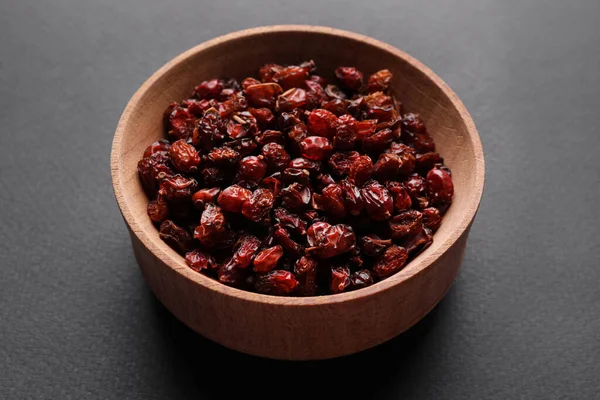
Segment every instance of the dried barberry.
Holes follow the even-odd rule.
[[[162,117],[169,140],[159,140],[147,147],[138,166],[140,181],[150,200],[147,211],[152,222],[160,225],[159,234],[164,241],[183,255],[192,270],[215,277],[224,284],[265,294],[307,296],[362,289],[403,269],[409,255],[414,257],[430,245],[454,194],[452,178],[419,114],[402,114],[402,104],[391,94],[392,73],[384,69],[369,76],[366,82],[361,72],[352,67],[339,67],[334,71],[340,87],[328,83],[323,77],[315,75],[316,64],[310,60],[297,65],[264,64],[259,70],[259,79],[248,77],[239,84],[234,78],[207,79],[195,88],[192,97],[169,105]]]
[[[299,284],[292,272],[281,270],[275,270],[263,275],[257,277],[255,284],[255,288],[257,292],[264,294],[277,295],[282,296],[291,294]]]
[[[408,258],[407,250],[402,247],[391,244],[373,265],[373,275],[380,279],[386,278],[401,270],[405,265]]]

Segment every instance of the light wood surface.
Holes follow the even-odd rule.
[[[112,148],[111,167],[115,196],[130,233],[134,253],[146,281],[161,302],[180,320],[202,335],[232,349],[260,356],[281,359],[324,359],[358,352],[386,341],[409,328],[422,318],[442,299],[457,275],[462,259],[470,227],[478,209],[484,186],[484,157],[477,131],[467,110],[450,88],[428,68],[407,54],[389,45],[361,35],[324,27],[304,26],[273,26],[240,31],[208,41],[180,55],[164,66],[142,85],[129,102],[118,124]],[[334,68],[340,65],[356,66],[367,75],[385,67],[394,73],[393,90],[407,111],[421,113],[435,141],[439,151],[452,171],[455,187],[455,198],[431,246],[397,274],[370,287],[353,292],[320,297],[292,298],[261,295],[225,286],[188,268],[182,257],[161,241],[146,212],[147,200],[138,180],[136,166],[145,148],[152,142],[163,137],[162,114],[169,102],[185,99],[194,86],[203,80],[217,76],[231,76],[241,79],[256,75],[257,68],[266,62],[297,63],[311,58],[316,61],[320,74],[330,78]]]

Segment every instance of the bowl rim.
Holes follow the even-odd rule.
[[[474,123],[466,108],[449,86],[429,68],[408,54],[384,42],[359,34],[330,27],[306,25],[273,25],[253,28],[230,33],[204,42],[180,54],[164,65],[142,84],[129,101],[119,120],[111,149],[111,172],[114,192],[121,213],[132,234],[155,256],[177,273],[197,284],[225,296],[234,297],[241,301],[284,306],[314,306],[339,304],[358,300],[387,290],[417,277],[444,254],[469,228],[477,212],[483,192],[485,169],[482,145]],[[419,70],[435,83],[449,99],[458,112],[466,126],[469,137],[473,144],[475,158],[474,189],[465,201],[465,209],[462,216],[444,241],[433,245],[410,262],[410,268],[406,268],[386,279],[368,287],[355,291],[329,295],[305,297],[286,297],[261,294],[230,287],[187,267],[183,258],[164,242],[154,240],[145,229],[141,227],[130,207],[130,200],[124,196],[127,180],[122,174],[121,145],[130,119],[134,117],[133,110],[145,93],[168,71],[198,53],[226,42],[250,36],[278,33],[304,33],[302,32],[330,35],[365,43],[395,55]]]

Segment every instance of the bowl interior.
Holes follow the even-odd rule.
[[[483,164],[479,140],[472,122],[459,100],[441,80],[419,62],[392,47],[365,37],[325,28],[280,27],[245,31],[212,40],[181,55],[166,65],[150,78],[130,102],[120,122],[113,150],[113,172],[121,189],[119,203],[131,229],[149,236],[141,239],[148,240],[166,256],[183,267],[185,261],[162,242],[146,213],[147,199],[138,180],[136,166],[145,148],[154,141],[164,137],[162,122],[163,112],[169,103],[187,98],[194,86],[204,80],[221,76],[231,76],[241,80],[248,76],[255,76],[259,67],[267,62],[293,64],[312,59],[316,62],[319,74],[332,79],[332,70],[341,65],[355,66],[367,75],[387,67],[393,74],[392,90],[403,105],[403,112],[417,112],[422,115],[439,151],[452,171],[455,187],[455,198],[431,246],[414,260],[400,273],[387,280],[401,279],[426,266],[418,261],[443,250],[442,244],[451,239],[458,225],[467,219],[469,224],[477,208],[483,184]]]

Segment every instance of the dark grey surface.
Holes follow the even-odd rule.
[[[600,1],[413,1],[293,2],[99,1],[58,0],[47,2],[1,0],[0,7],[0,398],[5,399],[122,399],[221,398],[235,394],[283,398],[296,394],[312,399],[318,384],[334,399],[362,393],[366,397],[420,399],[597,398],[600,388],[600,233],[597,202],[600,195],[598,162],[600,91]],[[226,350],[193,333],[167,313],[147,290],[131,252],[128,236],[113,197],[109,171],[109,155],[114,129],[127,100],[148,76],[175,55],[207,39],[239,29],[277,23],[301,23],[329,25],[373,36],[407,51],[432,68],[456,91],[472,114],[481,135],[487,163],[486,189],[459,278],[445,300],[423,321],[408,332],[378,348],[348,358],[316,363],[285,363],[258,359]]]

